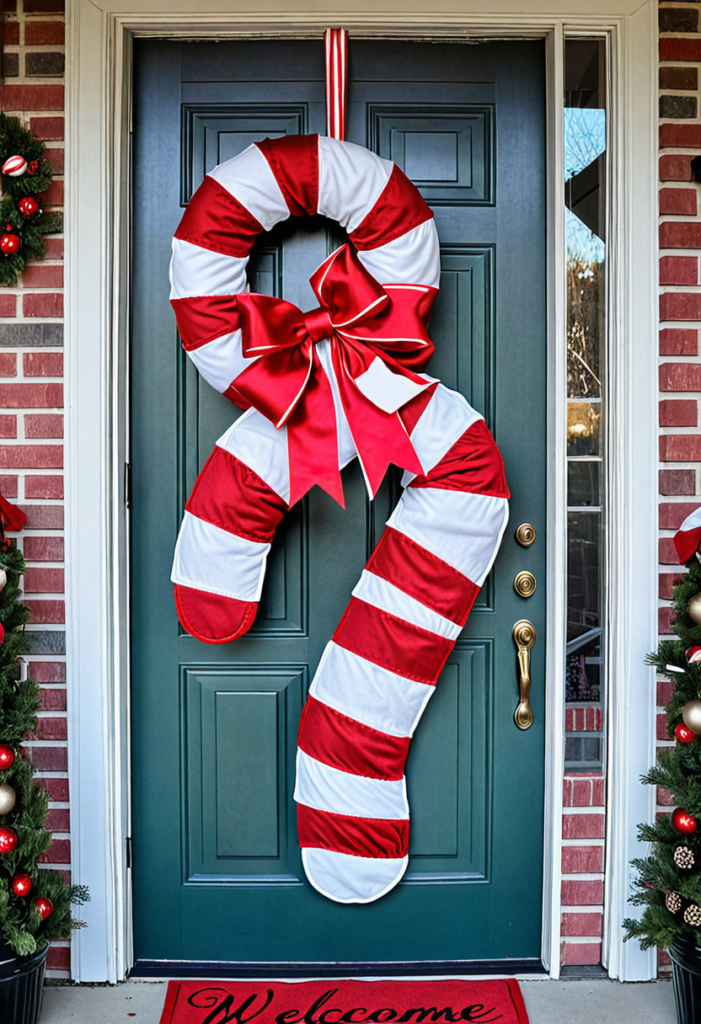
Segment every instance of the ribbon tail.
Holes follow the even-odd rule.
[[[349,415],[349,423],[363,471],[370,497],[374,499],[388,468],[392,464],[417,475],[423,475],[423,468],[398,413],[388,414],[369,406],[363,410],[360,421]],[[375,438],[378,433],[382,436],[379,445]],[[353,420],[361,425],[356,432]]]
[[[316,483],[324,490],[344,509],[345,505],[339,465],[335,409],[331,387],[327,376],[318,363],[316,352],[314,358],[318,371],[312,374],[302,397],[287,422],[290,477],[290,506],[295,505]]]
[[[346,374],[339,358],[335,358],[334,363],[343,405],[370,497],[374,498],[390,464],[396,465],[417,475],[423,475],[423,468],[406,429],[398,412],[389,413],[379,408],[367,399],[355,386]]]

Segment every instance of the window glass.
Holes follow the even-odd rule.
[[[606,236],[607,214],[606,163],[607,152],[606,51],[603,39],[567,39],[565,46],[565,101],[564,120],[565,210],[567,262],[567,427],[568,498],[567,637],[565,679],[567,715],[566,768],[594,771],[603,767],[603,681],[602,584],[604,515],[603,468],[606,411],[604,401],[606,320]]]

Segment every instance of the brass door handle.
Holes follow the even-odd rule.
[[[532,623],[526,619],[517,621],[513,628],[512,636],[518,650],[519,678],[519,703],[514,714],[514,721],[519,729],[526,730],[533,724],[534,716],[529,700],[531,686],[530,667],[530,652],[536,640],[536,632]]]

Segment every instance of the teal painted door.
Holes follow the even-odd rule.
[[[531,959],[541,956],[545,605],[545,380],[544,50],[538,41],[468,45],[351,41],[348,138],[398,162],[432,205],[442,246],[441,290],[430,329],[437,350],[428,369],[484,413],[504,456],[512,497],[511,519],[498,560],[444,671],[412,745],[407,770],[412,819],[410,868],[403,882],[386,897],[368,906],[335,905],[309,887],[301,867],[292,797],[296,729],[316,665],[399,493],[397,476],[386,482],[373,505],[367,502],[357,465],[345,470],[346,512],[316,488],[286,519],[275,542],[258,619],[250,633],[234,644],[210,647],[185,634],[178,625],[169,576],[179,519],[196,474],[238,410],[199,379],[180,349],[168,300],[170,241],[184,206],[208,169],[266,135],[325,131],[323,45],[318,41],[204,43],[142,42],[135,44],[133,311],[131,370],[133,496],[131,515],[134,913],[136,961],[352,963]],[[261,241],[252,260],[252,288],[314,307],[308,276],[342,238],[336,226],[318,219],[289,221]],[[527,616],[539,634],[532,655],[534,727],[521,733],[512,721],[518,693],[513,623]],[[512,580],[522,568],[534,572],[539,588],[528,601],[516,596]],[[530,521],[539,535],[531,548],[518,547],[513,528]]]

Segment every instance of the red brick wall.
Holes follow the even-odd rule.
[[[600,964],[603,914],[605,810],[605,781],[603,773],[592,773],[573,773],[566,776],[563,790],[561,914],[561,966],[566,967]],[[600,728],[595,708],[567,709],[566,731],[585,731]]]
[[[660,542],[659,627],[661,637],[671,632],[669,600],[678,566],[671,538],[683,519],[701,503],[698,472],[701,459],[701,434],[698,429],[698,404],[701,391],[701,366],[698,343],[698,322],[701,318],[701,292],[699,270],[701,247],[701,221],[698,204],[699,186],[692,179],[691,159],[701,156],[701,119],[699,115],[699,69],[701,62],[700,10],[698,2],[684,1],[660,4],[659,82],[660,90],[659,232],[660,248],[660,277],[659,412],[660,436],[659,517]],[[657,736],[660,745],[670,745],[663,708],[672,693],[672,683],[659,680],[657,695]],[[658,789],[657,803],[659,812],[669,809],[670,794]],[[670,960],[662,953],[660,963],[666,967]]]
[[[36,732],[27,742],[41,779],[53,797],[48,823],[55,833],[55,841],[45,860],[57,867],[70,871],[70,813],[66,741],[66,684],[64,612],[63,423],[63,235],[49,235],[47,260],[27,267],[18,288],[0,288],[0,492],[17,502],[28,514],[27,526],[17,539],[29,566],[25,579],[26,604],[32,609],[30,670],[42,685],[43,707]],[[55,177],[50,190],[43,197],[43,206],[59,211],[63,210],[64,0],[4,0],[5,79],[0,88],[0,110],[21,116],[46,142]],[[68,942],[55,943],[49,953],[48,974],[55,977],[69,977],[70,950]]]

